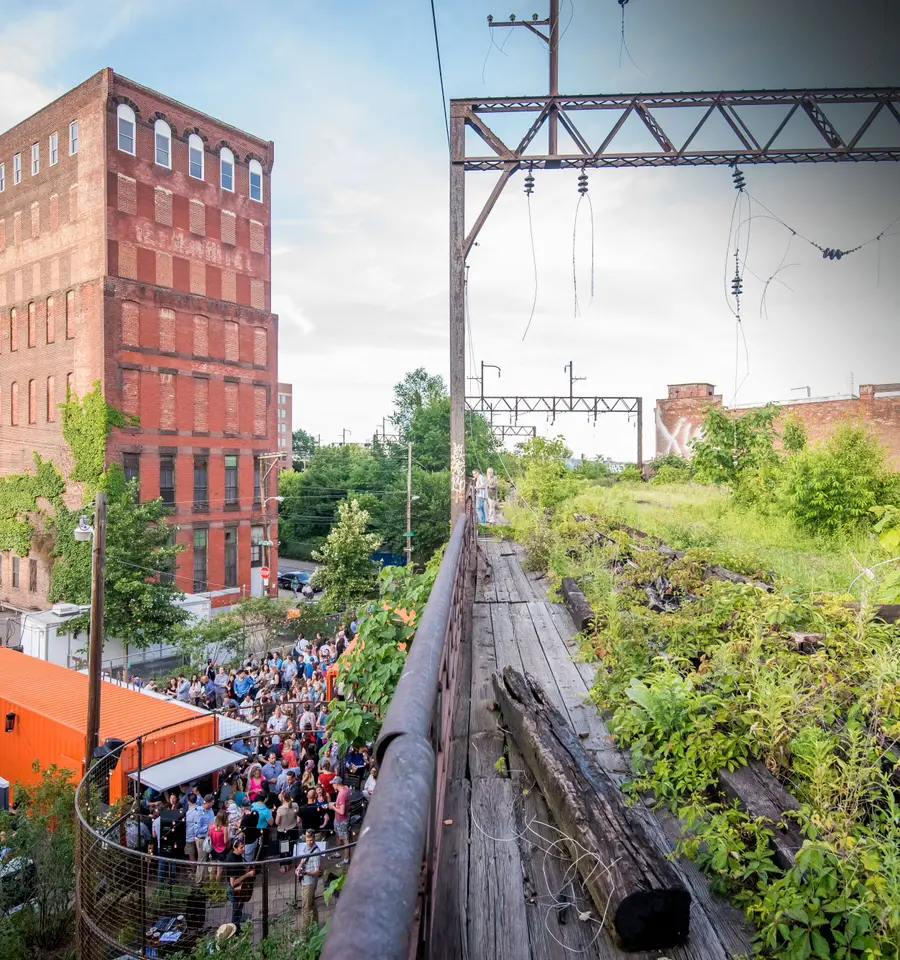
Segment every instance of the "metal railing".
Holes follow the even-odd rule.
[[[365,931],[365,953],[380,960],[402,960],[426,953],[434,910],[433,889],[440,844],[460,641],[469,624],[470,587],[476,534],[471,495],[467,500],[465,513],[457,523],[426,605],[401,678],[385,718],[375,751],[379,769],[378,786],[366,815],[366,823],[325,944],[322,960],[350,960],[359,956],[361,931]]]

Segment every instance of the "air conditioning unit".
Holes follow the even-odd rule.
[[[82,611],[83,608],[79,605],[67,603],[59,603],[52,606],[52,612],[59,617],[70,617],[79,615]]]

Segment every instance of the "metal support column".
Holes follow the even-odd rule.
[[[465,118],[451,111],[450,128],[451,150],[450,183],[450,277],[450,388],[451,408],[450,437],[451,525],[455,526],[465,510],[466,459],[465,442],[465,238],[465,170],[463,160],[465,153]]]

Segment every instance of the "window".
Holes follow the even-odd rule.
[[[194,552],[193,561],[193,592],[200,593],[207,591],[207,555],[208,531],[204,529],[194,530],[193,539]]]
[[[127,453],[123,455],[123,468],[126,482],[136,481],[140,482],[140,454]]]
[[[47,298],[46,303],[46,343],[53,343],[55,339],[55,302],[53,296]]]
[[[0,162],[0,192],[5,192],[5,164]]]
[[[155,161],[157,165],[171,169],[171,131],[169,126],[164,120],[158,119],[155,123],[154,129],[155,137]]]
[[[204,457],[194,457],[194,508],[204,510],[208,509],[208,460]]]
[[[28,421],[30,425],[36,423],[36,385],[34,379],[30,379],[28,385]]]
[[[230,149],[223,147],[220,152],[220,184],[223,189],[234,192],[234,156]]]
[[[37,591],[37,560],[33,558],[29,558],[29,592],[33,593]]]
[[[18,425],[18,382],[12,382],[10,389],[10,423],[13,427]]]
[[[174,505],[175,501],[175,459],[173,455],[164,455],[160,457],[159,466],[160,471],[159,476],[160,497],[165,504],[170,505]]]
[[[36,346],[36,306],[34,302],[28,303],[27,341],[28,347],[32,348]]]
[[[10,312],[9,323],[10,351],[17,351],[18,341],[17,330],[18,326],[17,321],[17,312],[15,308],[12,308]]]
[[[176,560],[174,556],[171,556],[157,561],[159,564],[159,582],[164,584],[169,583],[174,583],[176,567]],[[166,546],[172,548],[176,546],[176,528],[170,525],[168,538]]]
[[[224,533],[225,538],[224,557],[224,571],[225,587],[235,587],[238,585],[237,576],[237,539],[238,529],[235,527],[226,527]]]
[[[251,567],[258,567],[262,565],[262,551],[261,542],[263,539],[263,526],[251,526]]]
[[[49,163],[51,167],[58,162],[58,133],[52,133],[49,138],[48,148],[49,156]]]
[[[189,150],[189,174],[192,178],[204,180],[204,147],[203,142],[197,134],[191,134],[188,142]]]
[[[134,111],[126,104],[118,104],[117,113],[118,149],[131,155],[135,155],[135,141],[136,123]]]
[[[13,166],[14,184],[19,185],[21,182],[22,177],[21,160],[21,154],[15,154],[13,158]]]
[[[255,506],[259,506],[261,502],[260,498],[261,492],[260,482],[261,484],[260,461],[258,457],[254,457],[253,464],[253,501]]]
[[[225,502],[230,505],[238,503],[238,457],[234,455],[226,455],[224,459],[225,461]]]
[[[261,164],[255,159],[250,161],[249,168],[249,185],[250,199],[262,202],[263,198],[262,171]]]
[[[77,154],[78,150],[78,121],[74,121],[69,124],[69,155],[71,156]]]
[[[20,561],[20,557],[14,556],[12,558],[12,588],[19,588]]]
[[[72,339],[75,335],[75,312],[74,291],[68,291],[66,295],[66,313],[65,317],[66,335],[66,339]]]
[[[47,422],[54,422],[55,418],[55,379],[53,375],[47,377],[46,392],[46,405],[47,411],[46,416]]]
[[[33,176],[38,174],[40,169],[40,162],[39,143],[35,142],[32,146],[31,151],[31,175]]]
[[[74,374],[70,371],[66,376],[66,398],[67,400],[73,395],[74,391]]]

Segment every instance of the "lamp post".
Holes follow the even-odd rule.
[[[283,496],[277,495],[264,498],[262,502],[265,536],[265,547],[266,553],[264,565],[269,568],[270,576],[270,581],[272,572],[270,568],[271,544],[269,533],[270,530],[267,509],[268,502],[273,501],[281,503],[285,500]],[[270,595],[268,583],[266,586],[266,596]],[[276,596],[277,594],[277,571],[276,573]]]
[[[107,502],[105,493],[99,492],[95,495],[93,527],[89,524],[86,516],[81,517],[73,535],[76,540],[82,542],[92,541],[91,585],[88,672],[88,700],[85,748],[85,772],[89,767],[99,740],[102,654],[104,642],[104,600]]]

